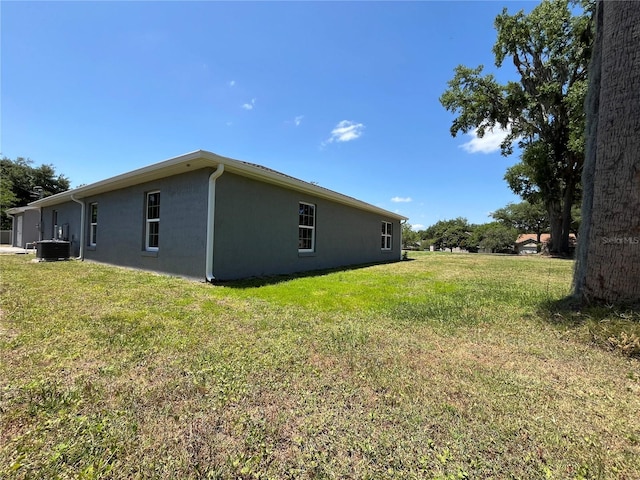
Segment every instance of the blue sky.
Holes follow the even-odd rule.
[[[48,163],[71,179],[72,186],[90,183],[195,150],[204,149],[236,159],[257,163],[405,215],[416,229],[462,215],[474,224],[492,221],[487,213],[520,199],[511,193],[503,179],[506,168],[518,161],[517,156],[502,158],[491,135],[479,140],[470,135],[449,136],[452,117],[437,101],[458,63],[473,67],[482,64],[501,80],[516,79],[508,61],[496,72],[491,51],[495,38],[493,19],[506,6],[510,13],[531,9],[537,2],[522,1],[326,2],[1,2],[1,8],[1,106],[0,153],[8,158],[29,157],[37,164]]]

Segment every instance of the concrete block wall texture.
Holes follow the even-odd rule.
[[[225,172],[218,180],[216,191],[214,270],[216,278],[224,280],[255,276],[290,273],[349,265],[399,260],[401,252],[400,238],[401,228],[398,220],[337,203],[308,194],[287,189]],[[298,253],[298,214],[300,201],[316,205],[315,251],[311,253]],[[392,250],[381,250],[381,221],[393,222]]]

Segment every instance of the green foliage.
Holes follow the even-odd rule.
[[[518,231],[514,228],[506,225],[500,222],[493,222],[477,226],[472,233],[469,242],[488,252],[495,253],[513,253],[514,245],[518,235]]]
[[[568,249],[568,238],[571,222],[570,211],[580,192],[579,187],[584,155],[584,139],[585,115],[583,106],[587,88],[587,71],[592,41],[591,4],[586,2],[584,14],[574,15],[569,0],[544,0],[527,15],[522,11],[510,16],[505,8],[495,20],[497,39],[493,49],[496,66],[500,67],[507,58],[511,59],[519,77],[519,82],[498,83],[492,74],[483,74],[483,66],[472,68],[457,66],[448,88],[440,98],[441,104],[456,115],[451,127],[451,135],[476,129],[481,138],[486,131],[497,126],[510,129],[500,148],[505,156],[511,154],[515,142],[522,150],[521,162],[508,170],[505,178],[513,191],[532,203],[542,202],[548,211],[554,242],[552,251]]]
[[[575,204],[572,208],[571,214],[572,222],[570,228],[572,233],[573,233],[577,236],[579,232],[582,219],[582,212],[580,204]]]
[[[459,218],[448,220],[442,220],[422,231],[421,235],[427,248],[432,245],[437,249],[450,249],[451,251],[455,248],[466,248],[470,245],[468,241],[471,228],[466,218],[458,217]]]
[[[14,206],[18,203],[18,198],[14,192],[12,187],[13,187],[11,180],[3,175],[3,172],[0,172],[0,211],[2,216],[3,222],[2,228],[5,227],[4,223],[5,213],[6,209]]]
[[[466,133],[477,128],[477,135],[482,138],[486,132],[497,126],[506,129],[510,124],[511,120],[506,107],[506,94],[505,87],[499,84],[491,74],[483,75],[484,65],[473,68],[460,65],[454,68],[455,75],[448,83],[449,89],[441,95],[440,102],[446,109],[457,114],[450,129],[451,134],[454,138],[458,132]],[[504,154],[512,153],[512,142],[519,136],[512,131],[506,138],[501,147]]]
[[[11,228],[11,223],[5,213],[5,209],[17,206],[24,206],[40,197],[45,197],[68,190],[71,186],[68,178],[61,174],[57,175],[53,166],[44,164],[37,167],[32,166],[32,160],[19,157],[15,160],[4,157],[0,161],[0,176],[1,182],[0,205],[2,209],[2,228]]]
[[[419,233],[413,230],[411,225],[407,223],[402,225],[402,247],[405,249],[413,249],[418,246],[420,241],[420,237]]]
[[[549,230],[549,223],[547,213],[543,206],[539,203],[532,204],[527,201],[516,203],[510,203],[505,207],[498,209],[490,215],[497,221],[508,227],[516,229],[520,233],[533,233],[540,234]]]

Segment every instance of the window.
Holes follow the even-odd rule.
[[[298,248],[299,252],[313,252],[315,248],[315,205],[300,202],[299,205],[299,244]]]
[[[90,223],[89,242],[89,246],[95,246],[96,244],[97,228],[97,224],[98,204],[96,203],[90,203]]]
[[[149,251],[157,251],[159,247],[159,232],[160,210],[160,192],[157,191],[146,193],[146,219],[145,242],[145,249]]]
[[[381,247],[382,250],[391,250],[392,246],[392,223],[383,221],[382,224]]]
[[[58,227],[58,214],[57,210],[53,210],[52,213],[52,239],[58,239],[60,233]]]

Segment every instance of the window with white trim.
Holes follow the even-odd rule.
[[[98,203],[90,203],[90,220],[89,243],[90,246],[96,246],[97,230],[98,207]]]
[[[57,210],[53,210],[52,213],[52,239],[56,240],[57,239],[61,238],[61,232],[59,231],[58,222],[58,214]]]
[[[392,246],[392,223],[383,221],[382,223],[381,238],[381,250],[391,250]]]
[[[160,191],[154,191],[146,193],[145,235],[145,250],[150,251],[157,251],[159,247],[159,232],[160,210]]]
[[[307,203],[301,202],[299,204],[299,243],[298,252],[315,252],[315,217],[316,205]]]

